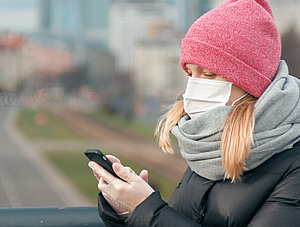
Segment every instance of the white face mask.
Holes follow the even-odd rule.
[[[186,89],[185,94],[183,94],[184,102],[184,109],[187,114],[192,118],[198,115],[198,114],[219,106],[225,106],[228,101],[231,94],[231,90],[232,84],[231,82],[214,80],[190,77],[188,81]],[[248,94],[247,93],[235,101],[232,105],[236,102]]]

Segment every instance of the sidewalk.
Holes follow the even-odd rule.
[[[13,170],[9,170],[10,178],[9,176],[10,181],[13,181],[16,187],[14,192],[9,192],[15,194],[11,196],[18,196],[18,202],[17,204],[10,202],[12,207],[59,206],[87,206],[94,205],[84,197],[82,195],[65,176],[64,176],[47,160],[42,156],[39,148],[28,141],[23,137],[15,127],[15,122],[17,111],[16,109],[12,109],[8,112],[5,126],[7,134],[17,147],[15,154],[21,157],[24,155],[24,158],[20,158],[19,162],[7,159],[12,165],[17,173],[16,176],[24,176],[22,180],[15,180],[13,176]],[[14,150],[5,150],[6,153],[12,154]],[[21,189],[21,191],[15,191]],[[24,165],[25,163],[29,164]]]

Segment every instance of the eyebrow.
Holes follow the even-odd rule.
[[[203,68],[197,65],[196,67],[203,70]],[[191,69],[186,65],[184,66],[188,69]]]
[[[203,72],[207,71],[209,71],[199,66],[197,66],[197,69],[201,70],[201,72],[205,71]],[[186,65],[184,66],[188,69],[186,70],[192,70]]]

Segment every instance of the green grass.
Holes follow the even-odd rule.
[[[46,151],[44,153],[45,157],[55,164],[57,168],[61,170],[73,183],[84,195],[92,201],[96,201],[97,196],[98,192],[97,185],[97,181],[92,172],[87,166],[88,160],[84,155],[82,151],[73,152],[59,151]],[[148,169],[149,175],[149,184],[153,186],[157,190],[159,190],[161,194],[163,199],[167,200],[173,191],[176,186],[176,183],[164,177],[162,177],[160,173],[156,171]],[[143,168],[139,165],[128,160],[119,155],[116,155],[120,160],[124,166],[130,166],[136,173],[140,173]],[[113,152],[109,152],[110,154]]]
[[[157,139],[154,135],[156,125],[125,118],[126,117],[122,117],[120,114],[113,114],[103,110],[97,110],[99,111],[94,111],[87,114],[88,116],[102,124],[112,128],[123,133],[153,141],[153,143]],[[178,149],[177,139],[171,134],[170,133],[171,140],[174,150],[178,150],[179,148]]]
[[[84,155],[82,151],[81,152],[59,151],[47,151],[43,152],[44,156],[54,164],[65,176],[69,178],[72,182],[85,196],[96,204],[98,191],[97,186],[97,181],[93,174],[91,169],[87,166],[88,160]]]
[[[62,121],[48,111],[43,109],[21,109],[16,124],[18,129],[30,140],[49,140],[53,141],[74,140],[83,140],[87,139],[73,131]],[[62,173],[66,175],[81,192],[89,199],[96,202],[98,192],[97,185],[97,181],[93,175],[91,170],[87,167],[88,159],[83,155],[83,151],[72,151],[57,150],[53,151],[43,151],[43,153],[47,159],[51,161]],[[102,112],[92,116],[100,121],[98,122],[109,122],[110,126],[119,131],[120,130],[133,135],[141,136],[148,139],[153,138],[154,126],[144,125],[140,125],[136,122],[125,119],[117,115],[112,115]],[[172,181],[164,177],[156,170],[148,169],[149,173],[149,184],[160,191],[163,199],[167,200],[173,191],[177,183]],[[116,152],[109,151],[109,154],[114,154],[119,158],[124,166],[130,166],[137,174],[144,168],[140,165],[132,162],[123,157]],[[37,116],[47,120],[43,122],[37,122],[36,120]],[[40,126],[36,123],[42,123]]]
[[[16,124],[17,128],[21,130],[28,139],[35,140],[41,139],[46,140],[84,140],[85,138],[70,129],[61,121],[54,116],[54,115],[47,111],[42,109],[22,109],[19,113]]]
[[[113,114],[103,110],[99,110],[89,113],[88,116],[90,117],[104,125],[108,126],[124,133],[145,138],[145,139],[154,140],[154,133],[156,125],[148,123],[138,121],[126,118],[118,114]]]

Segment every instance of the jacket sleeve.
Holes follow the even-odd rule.
[[[122,217],[118,215],[117,214],[112,208],[107,201],[106,201],[101,192],[100,192],[98,196],[98,211],[99,215],[106,226],[111,227],[120,227],[125,226],[125,220],[127,219],[126,217]]]
[[[300,222],[300,160],[298,159],[292,164],[287,172],[280,182],[276,186],[273,191],[267,199],[262,206],[254,216],[249,225],[249,227],[263,227],[267,226],[278,227],[286,226],[293,227],[299,226]]]
[[[181,226],[190,227],[201,227],[201,225],[194,222],[190,219],[182,215],[172,208],[168,206],[166,202],[162,200],[159,192],[153,192],[149,197],[136,207],[132,214],[128,218],[125,222],[126,226],[135,227],[145,226],[168,227],[170,226],[175,227],[183,227]]]

